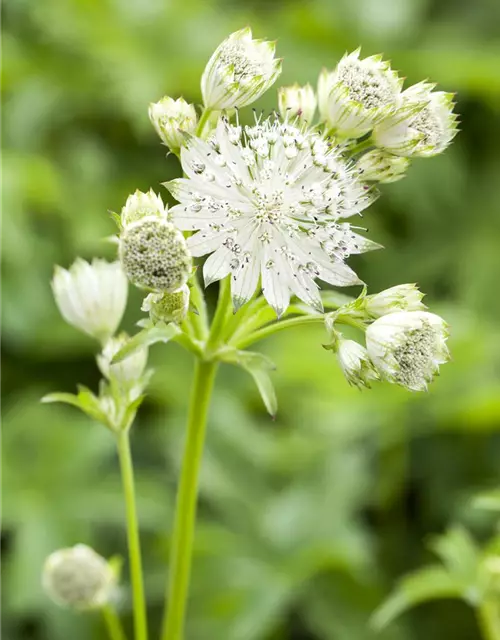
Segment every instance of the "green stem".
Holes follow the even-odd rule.
[[[117,614],[115,608],[108,604],[102,607],[101,610],[103,617],[109,636],[110,640],[126,640],[125,634],[119,618]]]
[[[231,301],[231,289],[230,276],[228,276],[220,281],[219,296],[215,313],[212,321],[210,333],[207,343],[207,353],[209,353],[217,348],[220,337],[222,334],[227,321],[231,313],[232,306]]]
[[[198,137],[203,138],[204,131],[206,126],[213,111],[212,109],[204,108],[199,120],[197,128],[195,134]]]
[[[358,154],[362,151],[364,151],[374,146],[373,140],[370,137],[365,140],[354,145],[349,149],[349,153],[351,157],[352,157]]]
[[[204,445],[207,416],[217,365],[215,361],[206,361],[198,359],[196,363],[193,387],[191,397],[184,454],[181,475],[178,490],[170,560],[168,595],[166,606],[166,614],[163,625],[162,640],[182,640],[187,597],[189,584],[195,524],[198,489],[198,480]]]
[[[132,587],[134,620],[135,640],[148,640],[146,608],[142,572],[142,566],[135,493],[133,468],[130,447],[129,433],[128,429],[120,432],[117,438],[118,451],[126,508],[127,533],[128,541],[131,583]]]
[[[500,640],[500,608],[498,603],[490,600],[491,601],[486,600],[478,607],[477,612],[478,620],[482,635],[484,640]]]
[[[314,315],[312,316],[301,316],[275,322],[249,334],[240,340],[236,345],[238,349],[244,349],[252,344],[278,332],[289,328],[307,324],[324,323],[324,315]]]

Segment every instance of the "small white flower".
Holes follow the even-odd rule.
[[[398,102],[402,83],[395,72],[391,70],[389,63],[383,60],[381,55],[372,56],[364,59],[359,59],[360,49],[342,58],[333,72],[323,70],[320,76],[318,86],[318,104],[321,117],[334,131],[335,135],[348,138],[357,138],[368,132],[387,114],[388,110]]]
[[[131,355],[115,364],[111,364],[112,359],[129,340],[129,336],[125,333],[122,333],[117,336],[110,338],[105,344],[101,354],[97,356],[97,363],[101,372],[108,380],[118,382],[123,388],[128,388],[140,382],[145,370],[147,364],[148,354],[147,348],[135,350]]]
[[[446,342],[449,334],[447,325],[442,318],[432,313],[421,311],[406,312],[402,311],[383,316],[374,321],[366,330],[366,342],[369,356],[382,377],[390,382],[398,384],[414,391],[426,390],[428,385],[438,373],[439,365],[447,362],[450,357]]]
[[[99,608],[107,603],[113,598],[116,586],[116,575],[105,559],[88,546],[79,543],[76,546],[55,551],[47,559],[44,566],[42,580],[44,589],[52,600],[61,606],[65,606],[80,610]]]
[[[281,60],[275,59],[275,43],[252,39],[252,33],[250,28],[246,28],[232,34],[220,44],[208,62],[203,74],[201,82],[201,89],[205,108],[220,110],[246,106],[257,100],[275,81],[281,72]]]
[[[427,308],[422,302],[424,295],[415,284],[402,284],[390,288],[379,293],[366,296],[363,300],[364,309],[373,318],[377,318],[389,314],[401,311],[423,311]]]
[[[373,201],[373,195],[359,179],[356,170],[345,162],[339,149],[317,134],[272,118],[245,128],[231,126],[223,118],[219,121],[213,140],[208,142],[193,137],[181,152],[181,162],[187,178],[174,180],[166,185],[180,204],[169,209],[173,220],[181,230],[199,231],[187,240],[193,256],[212,254],[205,262],[203,270],[206,285],[230,275],[234,308],[238,308],[252,297],[260,278],[264,295],[279,316],[287,309],[292,294],[318,309],[323,309],[315,279],[320,279],[338,286],[359,284],[358,276],[343,262],[347,256],[380,247],[356,233],[346,219],[359,213]]]
[[[197,123],[197,115],[194,106],[188,103],[182,98],[175,100],[170,97],[166,96],[156,103],[151,103],[149,109],[149,117],[160,138],[172,151],[177,152],[184,143],[185,133],[194,134]]]
[[[457,117],[453,110],[454,106],[453,94],[433,91],[435,85],[423,82],[410,87],[401,94],[401,106],[393,110],[389,116],[375,127],[372,136],[373,141],[378,147],[395,154],[403,156],[413,156],[430,157],[438,154],[445,150],[457,133]]]
[[[281,87],[278,91],[278,99],[280,114],[286,120],[292,121],[296,118],[309,124],[312,122],[316,108],[317,101],[314,90],[309,84],[302,86],[296,84],[286,87]]]
[[[365,154],[357,161],[356,165],[361,174],[362,179],[369,181],[384,183],[389,183],[397,181],[403,178],[410,163],[410,161],[406,158],[390,154],[380,150],[372,150]]]
[[[180,231],[170,222],[158,216],[148,216],[130,224],[124,229],[120,237],[119,255],[125,272],[130,281],[138,287],[155,291],[174,291],[186,283],[191,273],[192,259],[184,237]]]
[[[80,330],[100,340],[104,341],[114,334],[121,321],[126,305],[128,284],[119,262],[110,263],[99,259],[94,259],[91,264],[79,257],[68,270],[56,266],[52,284],[53,293],[59,310],[66,321]]]
[[[163,322],[168,323],[172,321],[180,325],[188,313],[190,297],[190,290],[188,285],[184,285],[177,290],[170,293],[151,293],[144,299],[141,310],[149,312],[151,321],[155,324],[158,322]]]
[[[161,197],[155,193],[151,188],[146,194],[138,190],[129,196],[121,212],[121,222],[124,227],[143,218],[151,216],[158,216],[167,219],[167,208],[164,204]]]
[[[340,337],[337,346],[337,350],[336,354],[343,373],[349,383],[359,388],[364,387],[370,388],[372,381],[381,378],[370,359],[368,352],[364,347],[355,341]]]

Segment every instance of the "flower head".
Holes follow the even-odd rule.
[[[335,285],[346,286],[359,283],[357,276],[343,261],[350,253],[360,253],[379,246],[355,233],[346,219],[361,212],[373,199],[372,193],[359,181],[356,171],[345,163],[338,150],[318,135],[273,118],[244,129],[220,120],[213,139],[207,142],[192,137],[181,153],[182,166],[188,178],[174,180],[166,185],[180,204],[170,209],[173,221],[182,230],[200,230],[187,241],[193,256],[212,254],[205,262],[203,271],[206,285],[230,275],[233,303],[236,309],[250,299],[257,287],[260,277],[264,295],[279,316],[287,309],[291,294],[320,310],[322,306],[315,279],[320,279]]]
[[[343,373],[349,383],[360,388],[365,387],[370,388],[371,382],[380,378],[378,373],[370,359],[368,352],[364,347],[355,341],[340,337],[336,349],[337,358]]]
[[[433,91],[435,85],[423,82],[410,87],[401,94],[401,106],[394,109],[389,116],[375,127],[372,136],[375,143],[378,147],[395,154],[403,156],[415,156],[430,157],[438,154],[445,150],[457,133],[457,117],[453,110],[454,105],[453,94]]]
[[[188,103],[182,98],[176,100],[166,96],[156,103],[151,103],[149,109],[149,117],[160,138],[172,151],[177,152],[184,143],[185,133],[193,134],[196,128],[197,122],[197,115],[194,106]]]
[[[134,222],[136,222],[146,217],[155,216],[167,219],[167,208],[164,204],[160,196],[151,189],[146,194],[138,190],[129,196],[121,212],[121,222],[124,227]]]
[[[275,44],[267,41],[252,39],[252,33],[250,28],[246,28],[232,34],[220,44],[208,62],[203,74],[201,82],[201,88],[204,104],[206,108],[219,110],[246,106],[258,99],[275,81],[281,72],[281,60],[275,59]]]
[[[170,222],[158,216],[148,216],[130,224],[126,227],[121,235],[119,252],[124,271],[132,283],[141,288],[156,291],[174,291],[186,283],[191,272],[192,262],[191,256],[182,233]]]
[[[149,312],[151,321],[155,324],[158,322],[163,322],[167,323],[172,322],[179,324],[185,319],[189,308],[190,292],[188,285],[184,285],[177,290],[170,293],[150,293],[144,300],[141,309],[144,311]]]
[[[51,554],[46,560],[43,571],[43,586],[50,598],[60,605],[82,610],[101,607],[111,600],[116,586],[116,577],[114,572],[107,561],[86,545],[80,544],[73,547],[58,550]]]
[[[97,363],[102,374],[109,380],[113,380],[117,382],[123,387],[127,388],[140,382],[147,364],[148,354],[147,348],[137,349],[128,357],[115,364],[111,364],[113,358],[129,340],[129,336],[125,333],[122,333],[117,336],[110,338],[105,344],[101,354],[97,358]]]
[[[356,165],[364,180],[385,183],[389,183],[397,181],[403,178],[410,163],[408,159],[378,150],[372,150],[365,154],[357,161]]]
[[[342,57],[333,73],[324,69],[320,75],[318,86],[318,103],[321,116],[335,132],[337,136],[357,138],[371,130],[375,123],[379,122],[397,102],[402,83],[395,72],[391,70],[389,63],[383,60],[380,55],[359,59],[359,49]]]
[[[423,311],[427,308],[422,301],[424,295],[415,284],[403,284],[394,286],[379,293],[366,296],[363,299],[363,306],[370,317],[375,318],[401,311]]]
[[[288,87],[281,87],[278,91],[278,100],[280,113],[283,118],[292,122],[296,118],[307,123],[311,123],[315,113],[317,101],[314,90],[309,84],[302,86],[296,84]]]
[[[122,318],[126,305],[128,284],[119,262],[109,263],[103,260],[95,259],[90,264],[79,257],[68,270],[56,266],[52,284],[52,288],[57,305],[64,319],[70,324],[95,338],[104,341],[114,334]]]
[[[414,391],[426,390],[427,386],[438,372],[440,364],[446,363],[450,357],[446,342],[449,333],[446,322],[437,315],[422,311],[405,312],[401,311],[383,316],[374,321],[366,330],[366,343],[370,358],[383,378]]]

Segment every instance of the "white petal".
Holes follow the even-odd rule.
[[[203,272],[205,287],[209,286],[210,284],[227,276],[231,272],[230,263],[233,256],[231,251],[224,247],[221,247],[212,254],[206,260],[203,267]]]

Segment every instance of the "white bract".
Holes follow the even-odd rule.
[[[99,340],[104,341],[114,334],[121,321],[126,305],[128,284],[119,262],[108,263],[104,260],[96,259],[89,263],[79,257],[68,270],[56,266],[52,284],[53,293],[58,307],[64,319],[73,326]]]
[[[378,373],[370,359],[368,352],[364,347],[355,341],[347,339],[340,338],[338,342],[336,355],[342,371],[349,384],[359,387],[365,387],[370,388],[371,382],[380,378]]]
[[[409,312],[401,311],[383,316],[374,321],[366,330],[366,342],[369,356],[382,377],[388,381],[403,386],[412,391],[426,390],[428,385],[439,371],[439,365],[447,362],[450,356],[446,343],[449,334],[447,325],[441,317],[425,311],[415,311]]]
[[[155,324],[158,322],[174,322],[178,324],[182,323],[188,313],[190,297],[190,290],[188,285],[184,285],[177,290],[170,293],[151,293],[144,299],[141,310],[149,313],[151,321]]]
[[[173,151],[177,152],[183,144],[185,139],[185,133],[192,134],[195,132],[197,121],[197,115],[194,106],[188,103],[182,98],[175,100],[170,97],[166,96],[156,103],[151,103],[149,109],[149,116],[152,123],[162,141]]]
[[[366,296],[363,300],[364,308],[371,317],[376,318],[389,314],[401,311],[424,311],[426,308],[422,301],[424,295],[415,284],[404,284],[394,286],[379,293]]]
[[[372,139],[378,147],[395,154],[403,156],[413,156],[430,157],[438,154],[445,150],[457,133],[457,117],[453,110],[454,106],[453,94],[433,91],[435,85],[422,82],[410,87],[401,94],[401,106],[394,109],[388,117],[374,128]]]
[[[333,72],[323,70],[320,75],[318,86],[318,104],[321,117],[338,137],[357,138],[369,132],[377,122],[381,121],[398,101],[402,84],[396,73],[392,71],[388,62],[384,61],[380,55],[373,56],[363,59],[359,59],[360,49],[342,58]]]
[[[295,84],[287,87],[281,87],[278,91],[278,101],[280,114],[286,120],[293,121],[295,118],[306,123],[311,123],[313,119],[317,102],[315,92],[311,85],[300,86],[299,84]]]
[[[236,310],[253,296],[260,278],[264,296],[279,316],[288,308],[291,293],[320,311],[322,307],[316,279],[340,286],[359,284],[359,278],[343,261],[352,253],[361,253],[380,246],[357,234],[346,219],[358,214],[372,202],[373,194],[358,178],[358,173],[344,161],[338,150],[317,134],[271,118],[243,130],[220,120],[213,138],[208,142],[193,137],[181,151],[181,162],[187,178],[174,180],[166,185],[180,203],[169,210],[173,221],[182,230],[199,231],[187,240],[193,256],[212,254],[205,262],[203,272],[206,285],[230,275],[233,303]]]
[[[252,33],[250,28],[246,28],[232,34],[220,44],[208,62],[201,79],[201,90],[205,107],[209,109],[227,109],[249,105],[256,100],[275,82],[281,71],[281,60],[275,59],[275,43],[252,39]]]
[[[409,159],[387,153],[383,151],[375,149],[366,153],[357,161],[356,165],[361,174],[362,179],[369,181],[384,183],[389,183],[397,181],[403,178],[410,163]]]
[[[118,382],[122,387],[128,388],[139,382],[139,385],[147,364],[148,354],[147,348],[138,349],[126,358],[115,364],[111,364],[112,359],[129,340],[129,336],[125,333],[121,333],[120,335],[110,338],[105,344],[101,354],[97,356],[97,363],[101,372],[108,380]]]
[[[106,604],[112,599],[116,586],[116,576],[106,560],[89,547],[82,544],[78,544],[73,547],[58,550],[51,554],[47,559],[44,566],[42,578],[43,586],[50,598],[59,605],[82,610],[98,608]]]
[[[164,204],[160,196],[151,189],[146,194],[138,190],[129,196],[121,212],[121,222],[124,227],[134,222],[136,222],[146,217],[153,216],[158,216],[167,219],[167,208]]]

